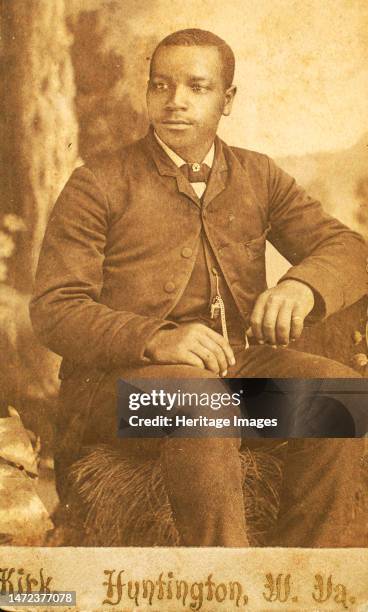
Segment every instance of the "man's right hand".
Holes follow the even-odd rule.
[[[162,364],[184,364],[209,370],[216,374],[226,377],[228,366],[235,364],[235,358],[231,347],[223,336],[206,326],[199,323],[182,324],[178,328],[170,330],[158,330],[149,340],[146,347],[145,355],[150,358],[153,363]]]

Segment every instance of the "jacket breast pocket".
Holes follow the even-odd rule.
[[[265,256],[267,234],[269,233],[270,229],[270,225],[268,225],[264,232],[259,236],[245,242],[244,246],[249,260],[252,261]]]

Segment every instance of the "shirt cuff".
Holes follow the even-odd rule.
[[[278,281],[278,284],[286,280],[295,280],[301,282],[310,287],[314,294],[315,298],[315,303],[311,312],[306,319],[306,323],[311,324],[322,320],[344,307],[345,303],[344,295],[337,279],[331,277],[331,272],[319,266],[312,269],[303,263],[289,269],[285,275]]]
[[[165,330],[176,329],[179,325],[171,321],[167,321],[153,329],[146,339],[145,343],[141,350],[140,361],[141,364],[154,364],[155,362],[150,359],[145,353],[147,345],[150,339],[154,336],[157,331],[161,330]]]
[[[178,326],[174,323],[167,320],[150,318],[139,315],[133,315],[132,318],[123,325],[118,330],[113,339],[110,350],[110,363],[115,367],[134,367],[151,363],[149,359],[144,354],[147,343],[150,337],[160,329],[165,328],[173,329]]]

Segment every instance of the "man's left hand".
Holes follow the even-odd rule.
[[[295,340],[299,338],[303,330],[305,317],[312,311],[314,304],[314,295],[312,289],[300,281],[292,280],[285,280],[275,287],[268,289],[259,295],[251,316],[251,328],[247,331],[248,335],[253,335],[259,344],[266,343],[273,346],[287,346],[291,340]]]

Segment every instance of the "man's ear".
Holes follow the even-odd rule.
[[[231,112],[233,102],[237,89],[238,88],[234,85],[233,85],[227,89],[225,93],[225,102],[224,109],[222,114],[225,116],[229,116]]]

